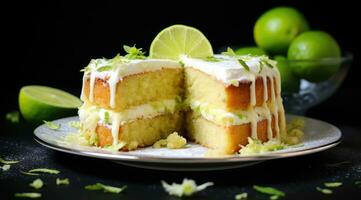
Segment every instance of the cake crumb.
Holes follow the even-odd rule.
[[[173,132],[172,134],[168,135],[169,136],[165,139],[158,140],[157,142],[153,144],[153,148],[162,148],[164,147],[172,149],[177,149],[182,148],[187,144],[187,140],[183,137],[178,134],[178,132]]]

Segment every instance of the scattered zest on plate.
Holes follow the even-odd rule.
[[[51,121],[47,121],[43,120],[43,121],[47,126],[49,129],[56,130],[60,129],[60,124],[57,124]]]
[[[271,187],[267,187],[255,185],[252,187],[258,192],[269,195],[271,200],[275,200],[285,196],[285,193],[275,188]]]
[[[195,181],[190,179],[188,179],[184,178],[182,184],[173,183],[170,185],[164,181],[161,181],[163,188],[171,195],[180,197],[185,196],[192,196],[193,194],[203,190],[210,186],[214,186],[213,182],[207,182],[198,186],[197,186]]]
[[[7,118],[5,119],[13,123],[19,123],[20,119],[20,116],[19,111],[13,111],[8,113],[7,113],[5,118]]]
[[[1,157],[0,158],[0,163],[5,164],[15,164],[19,162],[20,161],[12,160],[6,160]]]
[[[316,187],[316,190],[324,194],[331,194],[334,192],[332,190],[324,188]]]
[[[40,198],[42,196],[41,193],[15,193],[14,197],[15,195],[15,197],[26,198]]]
[[[334,188],[342,186],[344,184],[341,182],[328,182],[324,183],[325,187],[332,188]]]
[[[235,200],[246,200],[248,197],[248,193],[245,192],[235,195]]]
[[[35,173],[32,175],[35,175],[37,173],[43,173],[54,174],[58,174],[61,172],[55,169],[39,168],[36,169],[33,169],[28,171],[28,173]]]
[[[122,187],[117,187],[105,185],[100,183],[95,183],[97,184],[89,185],[85,186],[85,189],[88,190],[103,190],[104,192],[115,193],[117,194],[123,191],[127,188],[127,185],[125,185]]]
[[[67,178],[63,179],[57,178],[56,180],[56,184],[59,185],[69,185],[70,183],[69,179]]]
[[[35,179],[31,184],[30,182],[29,186],[34,188],[36,189],[39,189],[43,187],[43,181],[42,180],[38,178],[39,179]]]
[[[11,165],[7,164],[6,164],[1,167],[0,168],[4,171],[8,171],[10,169]]]
[[[79,129],[81,128],[81,124],[80,121],[72,121],[68,122],[68,125],[74,128]]]

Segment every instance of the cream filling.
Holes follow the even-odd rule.
[[[266,118],[270,115],[270,113],[266,107],[256,107],[250,111],[251,110],[246,110],[234,112],[229,112],[222,109],[213,108],[207,103],[197,101],[193,101],[189,103],[189,105],[190,109],[197,115],[201,116],[206,119],[219,125],[226,126],[228,126],[239,125],[251,122],[253,117],[254,119],[256,114],[257,116],[257,121],[262,120]]]
[[[179,101],[175,100],[164,100],[160,101],[150,102],[149,103],[133,107],[123,111],[118,112],[111,110],[100,108],[96,106],[85,103],[79,108],[79,116],[80,120],[83,125],[84,129],[88,131],[94,132],[98,124],[102,124],[110,126],[113,138],[118,138],[119,129],[121,125],[134,121],[141,118],[152,118],[163,114],[176,112],[180,107]],[[113,140],[113,145],[118,143],[118,140]]]

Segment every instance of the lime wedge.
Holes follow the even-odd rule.
[[[213,55],[212,47],[210,43],[206,37],[198,30],[192,27],[187,26],[183,25],[173,25],[163,30],[156,36],[151,45],[150,50],[150,58],[155,58],[168,59],[179,60],[180,56],[184,55],[195,58],[205,58]]]
[[[73,95],[61,90],[49,87],[32,85],[33,86],[25,86],[21,88],[19,95],[19,103],[20,111],[25,119],[36,124],[40,123],[44,120],[53,120],[59,118],[76,114],[76,110],[82,103],[80,99]]]

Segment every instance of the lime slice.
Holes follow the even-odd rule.
[[[34,85],[30,86],[25,86],[21,88],[19,95],[19,103],[20,111],[25,119],[31,122],[36,123],[40,123],[44,120],[53,120],[59,118],[76,114],[76,108],[82,105],[81,100],[73,95],[61,90],[53,88],[42,86],[37,86]]]
[[[172,59],[177,60],[181,57],[180,56],[184,55],[195,58],[205,58],[213,55],[212,47],[210,43],[206,37],[198,30],[192,27],[181,25],[173,25],[163,30],[156,36],[151,45],[150,50],[150,58]]]

